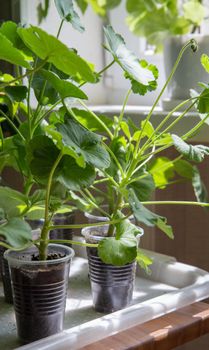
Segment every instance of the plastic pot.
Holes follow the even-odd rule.
[[[0,246],[0,263],[1,267],[0,271],[3,285],[3,289],[5,301],[6,302],[10,304],[14,303],[13,302],[13,299],[11,282],[10,273],[8,263],[6,259],[4,257],[4,253],[6,250],[6,248]]]
[[[53,219],[53,224],[56,225],[70,225],[74,223],[75,217],[75,213],[73,212],[69,212],[71,213],[60,214],[56,214]],[[72,229],[68,229],[55,229],[50,231],[50,239],[61,239],[72,240],[73,238],[73,234]],[[71,247],[71,244],[67,244],[63,243],[63,244]]]
[[[9,267],[8,262],[4,257],[4,253],[6,250],[6,248],[0,246],[0,273],[3,285],[3,290],[4,294],[5,302],[12,304],[13,303],[13,299],[11,282],[10,271]],[[26,220],[31,227],[33,231],[32,232],[33,239],[37,239],[38,238],[40,233],[39,229],[41,228],[43,224],[43,220]]]
[[[105,264],[98,255],[97,248],[91,248],[87,247],[87,251],[89,266],[89,275],[90,279],[93,303],[95,310],[99,312],[110,313],[124,308],[128,306],[132,300],[135,278],[136,262],[134,261],[123,266],[116,266],[109,264]],[[108,224],[101,227],[87,227],[82,230],[82,234],[85,238],[86,242],[93,243],[99,243],[99,241],[105,237],[108,229]]]
[[[8,250],[4,253],[5,258],[7,259],[10,267],[13,290],[14,304],[18,336],[23,343],[28,343],[51,335],[62,331],[66,298],[67,286],[70,264],[72,258],[74,254],[72,248],[60,245],[50,244],[48,248],[48,255],[53,259],[44,261],[34,260],[34,258],[38,253],[35,247],[19,252]],[[55,254],[58,258],[54,259]]]

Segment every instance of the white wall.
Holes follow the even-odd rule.
[[[75,47],[81,56],[94,63],[97,71],[101,69],[113,59],[103,51],[102,45],[103,41],[103,21],[89,8],[84,16],[81,15],[81,20],[87,30],[82,34],[73,29],[70,24],[65,23],[61,32],[60,39],[70,47]],[[89,97],[89,103],[94,105],[105,104],[121,104],[126,93],[131,84],[123,77],[123,73],[120,67],[114,65],[105,76],[105,80],[95,85],[88,84],[83,88],[87,93]],[[125,1],[122,1],[122,5],[114,10],[110,12],[110,22],[114,24],[114,29],[124,37],[128,47],[138,55],[140,59],[144,58],[149,62],[157,65],[160,71],[159,86],[162,86],[164,79],[164,73],[162,61],[162,55],[148,56],[144,54],[143,40],[140,41],[139,38],[130,33],[125,23],[125,19],[126,15],[124,5]],[[36,0],[31,1],[27,0],[21,0],[21,18],[23,23],[32,24],[37,25],[37,11],[36,9],[38,1]],[[50,33],[56,35],[60,22],[59,16],[54,5],[54,1],[51,0],[50,10],[47,19],[40,26]],[[156,96],[156,92],[152,92],[143,97],[133,94],[129,97],[129,104],[141,106],[146,105],[151,105]]]
[[[71,25],[65,22],[60,37],[60,39],[70,47],[73,47],[77,49],[79,54],[84,58],[95,64],[96,70],[98,71],[102,69],[104,65],[103,51],[101,47],[102,41],[102,22],[100,18],[94,14],[90,8],[89,8],[86,13],[81,19],[86,29],[85,33],[80,33],[73,29]],[[37,13],[36,9],[38,1],[36,0],[31,1],[27,0],[21,0],[21,21],[24,23],[37,25]],[[94,104],[106,104],[106,90],[102,81],[101,83],[94,85],[89,84],[82,88],[87,92],[89,98],[89,103]],[[49,13],[46,21],[41,24],[42,28],[51,34],[56,35],[60,24],[60,18],[54,5],[54,1],[51,1]]]

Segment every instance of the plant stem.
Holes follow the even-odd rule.
[[[102,127],[107,133],[112,141],[113,137],[113,135],[109,129],[103,121],[101,120],[100,119],[95,113],[91,111],[83,101],[79,100],[79,102],[92,116]],[[70,108],[69,110],[71,110]]]
[[[54,110],[53,109],[61,102],[61,99],[59,100],[46,111],[38,120],[37,119],[34,125],[35,130],[36,128],[40,123],[41,121],[42,120],[47,117],[50,112]]]
[[[21,139],[25,141],[25,138],[24,137],[19,130],[8,116],[1,110],[0,109],[0,114],[4,117],[13,128],[21,138]]]
[[[39,116],[39,112],[40,113],[42,108],[41,103],[42,98],[43,98],[47,83],[47,80],[45,80],[40,94],[39,96],[39,100],[36,110],[34,114],[35,114],[36,118]],[[57,33],[57,39],[58,39],[63,25],[64,23],[64,19],[62,19]],[[51,67],[51,63],[50,62],[48,69],[49,71]],[[40,124],[38,123],[40,122],[42,118],[39,118],[39,122],[37,123],[36,121],[36,124]]]
[[[62,19],[57,33],[57,37],[56,35],[57,39],[58,39],[63,25],[65,20],[66,19]]]
[[[1,146],[1,151],[3,151],[4,147],[4,138],[2,129],[1,124],[0,122],[0,138],[2,143]]]
[[[195,98],[191,98],[184,101],[179,104],[168,113],[167,115],[157,127],[148,139],[144,144],[140,152],[141,154],[145,148],[146,149],[147,144],[149,144],[149,141],[152,140],[153,136],[156,135],[156,134],[170,118],[173,114],[174,113],[182,107],[189,102]],[[164,130],[163,132],[165,132]]]
[[[114,153],[113,152],[109,147],[109,146],[106,145],[108,144],[103,143],[103,145],[111,155],[117,166],[120,171],[122,177],[124,177],[124,172],[121,165],[118,160]]]
[[[48,56],[47,58],[43,60],[41,64],[35,68],[31,70],[29,70],[24,74],[20,76],[19,76],[13,80],[9,81],[11,82],[6,83],[2,83],[0,86],[0,91],[2,88],[6,88],[4,87],[9,86],[16,82],[16,81],[21,80],[26,77],[27,77],[36,72],[44,66],[48,59]]]
[[[80,190],[81,195],[82,195],[87,202],[88,202],[101,213],[106,217],[106,216],[110,216],[101,208],[100,208],[94,200],[94,199],[90,192],[86,189],[85,190],[87,194],[87,195],[82,191]]]
[[[129,97],[132,91],[132,89],[130,88],[127,93],[123,103],[122,109],[118,119],[118,123],[115,129],[114,134],[114,138],[118,136],[118,130],[120,129],[120,125],[124,116],[125,108],[127,104],[128,100]]]
[[[108,69],[114,64],[115,60],[114,60],[111,62],[100,71],[96,74],[98,75],[101,75],[103,73]],[[86,84],[88,82],[85,81],[83,82],[78,86],[79,88]]]
[[[118,196],[116,204],[114,208],[113,214],[112,215],[112,219],[114,219],[117,213],[117,212],[121,206],[122,202],[122,200],[123,198],[121,193],[118,193]],[[108,230],[107,235],[108,237],[112,237],[114,233],[114,225],[112,224],[110,224]]]
[[[174,125],[178,123],[189,111],[194,105],[196,102],[196,101],[194,102],[181,114],[165,129],[159,134],[157,136],[154,140],[155,143],[160,137],[162,137],[163,134],[167,132],[171,129],[172,129]],[[147,149],[145,148],[149,148],[149,143],[147,146],[147,141],[143,146],[140,152],[141,153],[142,153]]]
[[[208,118],[209,116],[209,112],[199,123],[188,132],[181,137],[185,140],[189,138],[195,134],[193,133],[195,133],[203,126],[205,122]]]
[[[139,138],[138,146],[140,143],[141,137],[146,126],[146,125],[150,119],[154,110],[158,103],[160,99],[172,78],[177,68],[185,50],[192,44],[191,40],[185,44],[180,51],[174,65],[168,78],[160,92],[155,101],[147,117],[146,116],[145,122],[141,131]]]
[[[63,156],[62,152],[61,151],[55,162],[50,172],[48,182],[46,191],[45,206],[45,214],[44,223],[41,234],[41,239],[39,249],[39,256],[40,260],[46,260],[47,254],[47,244],[48,246],[47,239],[48,241],[49,224],[50,220],[49,219],[49,209],[50,195],[53,177],[56,169],[59,163]]]
[[[174,205],[188,205],[192,206],[190,205],[198,206],[209,207],[209,203],[201,202],[185,201],[148,201],[144,202],[140,202],[144,205],[165,205],[169,204]]]
[[[126,215],[125,217],[118,219],[110,220],[102,222],[90,223],[81,224],[63,225],[57,225],[49,226],[48,228],[49,232],[50,230],[59,229],[73,229],[89,227],[93,226],[98,227],[106,225],[113,225],[118,223],[124,220],[128,219],[131,214],[130,215]]]
[[[57,239],[59,240],[48,240],[47,243],[59,243],[66,244],[64,243],[70,244],[82,246],[89,247],[98,247],[98,244],[88,243],[75,241],[73,240],[67,240],[59,239],[61,240]]]

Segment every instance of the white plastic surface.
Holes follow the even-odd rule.
[[[198,268],[177,262],[174,258],[151,252],[146,252],[155,259],[152,268],[152,274],[148,276],[144,274],[139,269],[137,272],[136,284],[134,296],[133,305],[125,309],[103,316],[92,309],[91,302],[91,297],[89,293],[85,288],[87,270],[87,261],[83,258],[75,258],[71,272],[72,286],[74,278],[74,289],[75,287],[75,280],[77,280],[77,287],[83,288],[83,292],[78,290],[77,299],[67,301],[67,320],[69,315],[73,312],[74,318],[80,314],[80,323],[74,327],[72,321],[67,327],[63,332],[19,348],[17,350],[64,350],[68,349],[75,350],[106,337],[128,328],[155,318],[195,302],[205,299],[209,297],[209,273]],[[86,319],[93,319],[87,322]]]

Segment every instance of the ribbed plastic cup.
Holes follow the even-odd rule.
[[[6,259],[4,257],[4,253],[6,250],[7,249],[1,246],[0,247],[0,261],[1,267],[0,271],[3,285],[3,289],[4,293],[5,302],[12,304],[13,303],[13,299],[11,282],[10,273],[8,263]]]
[[[12,304],[13,302],[13,297],[10,272],[8,262],[4,257],[4,253],[7,249],[1,246],[0,247],[0,274],[2,279],[3,285],[3,289],[5,300],[6,303]],[[43,224],[43,220],[26,220],[33,230],[32,231],[32,235],[33,239],[35,239],[39,238],[40,232],[40,228],[41,228]]]
[[[75,214],[72,212],[73,213],[57,214],[55,215],[53,219],[53,224],[56,225],[70,225],[74,223],[75,218]],[[72,240],[73,238],[73,233],[72,229],[68,228],[66,229],[55,229],[50,231],[50,239],[61,239]],[[63,244],[71,247],[71,244],[69,244],[61,243]]]
[[[91,285],[93,304],[96,311],[107,313],[116,311],[124,308],[128,306],[132,299],[135,279],[136,261],[122,266],[116,266],[109,264],[105,264],[98,255],[97,248],[93,248],[87,247],[87,252],[89,264],[89,273]],[[94,243],[98,243],[104,238],[104,234],[106,234],[108,229],[108,224],[101,227],[87,227],[82,230],[82,234],[85,238],[87,242]]]
[[[33,248],[28,249],[21,252],[16,252],[11,250],[7,250],[4,255],[10,266],[14,300],[14,304],[18,335],[22,342],[26,343],[34,341],[62,331],[66,298],[67,286],[70,264],[74,251],[69,247],[60,245],[50,244],[48,248],[48,254],[52,256],[56,254],[60,258],[46,261],[32,261],[32,256],[37,254],[37,249]]]

